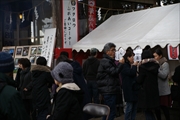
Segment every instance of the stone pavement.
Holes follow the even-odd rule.
[[[170,108],[170,114],[171,120],[180,120],[180,118],[177,117],[180,116],[180,111],[177,107],[177,105],[176,107],[177,103],[175,103],[175,107]],[[136,119],[134,120],[146,120],[144,115],[142,111],[138,111],[136,117]],[[119,117],[117,117],[113,120],[124,120],[124,114],[122,113],[122,109],[120,114],[122,115]],[[91,118],[93,119],[89,119],[92,120],[102,120],[102,118]],[[160,116],[162,116],[162,120],[166,120],[163,114]],[[162,111],[161,112],[162,114]]]

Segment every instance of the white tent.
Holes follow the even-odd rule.
[[[73,45],[73,50],[80,51],[80,50],[87,51],[87,50],[95,47],[96,48],[100,51],[102,51],[104,45],[108,42],[112,42],[116,44],[117,49],[121,47],[125,49],[130,46],[133,48],[139,46],[143,49],[146,45],[150,45],[152,47],[159,45],[164,48],[167,44],[171,44],[173,46],[177,46],[180,42],[180,4],[173,4],[175,5],[170,5],[162,7],[158,7],[150,9],[142,10],[140,11],[123,14],[111,16],[111,17],[86,36],[80,40],[80,41]]]

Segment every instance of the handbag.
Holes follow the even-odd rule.
[[[179,94],[180,90],[178,85],[174,85],[174,82],[172,86],[171,84],[171,97],[173,101],[179,101],[180,96],[180,92]]]

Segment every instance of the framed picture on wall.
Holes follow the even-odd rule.
[[[21,58],[15,58],[15,62],[14,60],[15,64],[16,67],[18,64],[18,60]]]
[[[30,58],[29,59],[32,64],[34,64],[36,59],[36,56],[30,56]]]
[[[40,55],[42,50],[42,46],[38,46],[37,50],[37,54],[39,54]]]
[[[29,47],[23,47],[22,57],[23,56],[28,56],[29,51]]]
[[[16,51],[16,55],[21,55],[22,53],[22,48],[17,48]]]
[[[13,57],[14,53],[14,49],[12,48],[11,47],[8,51],[8,53],[12,55]]]
[[[31,50],[30,54],[31,52],[31,55],[35,55],[37,52],[37,47],[32,47]]]

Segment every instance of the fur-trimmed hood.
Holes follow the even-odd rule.
[[[161,65],[165,62],[167,62],[167,59],[164,57],[162,57],[159,61],[160,66]]]
[[[50,72],[51,71],[49,67],[48,66],[38,65],[32,65],[31,67],[31,71],[30,69],[31,73],[33,71],[39,71]]]
[[[77,91],[81,89],[74,83],[67,83],[65,84],[64,84],[56,89],[57,93],[61,88],[65,88],[70,90]]]

